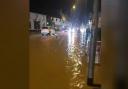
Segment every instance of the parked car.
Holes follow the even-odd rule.
[[[49,34],[49,28],[47,27],[42,27],[41,32],[42,36],[45,36]]]
[[[41,30],[42,37],[43,36],[51,36],[55,35],[55,30],[50,27],[43,27]]]

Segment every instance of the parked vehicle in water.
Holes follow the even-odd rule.
[[[42,27],[41,32],[42,36],[44,36],[48,35],[49,31],[48,27]]]
[[[42,27],[41,32],[42,36],[51,36],[55,35],[55,30],[50,27]]]

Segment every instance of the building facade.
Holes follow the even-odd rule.
[[[30,30],[40,30],[41,28],[46,26],[47,24],[46,15],[44,15],[37,13],[30,12],[30,21],[29,19]]]
[[[30,17],[29,22],[30,30],[36,31],[34,30],[39,30],[43,27],[50,26],[56,29],[61,30],[61,28],[65,25],[65,21],[63,19],[54,17],[50,17],[46,15],[43,15],[38,13],[30,12]]]
[[[55,25],[59,26],[63,25],[64,21],[62,19],[58,18],[53,18],[53,23],[54,21]]]

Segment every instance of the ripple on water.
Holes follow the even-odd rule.
[[[82,57],[84,54],[84,45],[85,47],[84,42],[84,38],[81,38],[85,36],[80,37],[80,39],[76,39],[77,34],[71,33],[69,33],[68,36],[68,42],[66,51],[68,55],[68,59],[64,60],[66,61],[66,67],[65,65],[67,72],[67,73],[71,73],[70,83],[69,86],[70,84],[70,89],[77,89],[75,88],[81,89],[83,88],[85,84],[84,75],[82,72]]]

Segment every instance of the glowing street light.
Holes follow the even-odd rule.
[[[74,4],[72,8],[75,10],[76,8],[76,6]]]

